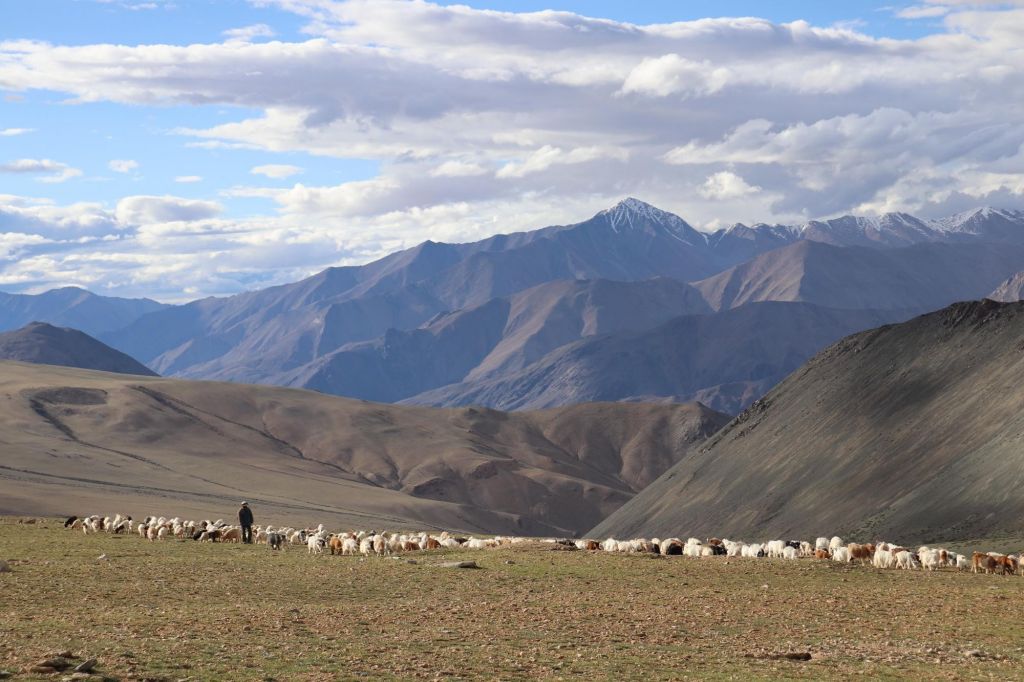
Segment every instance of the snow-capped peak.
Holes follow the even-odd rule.
[[[706,242],[706,237],[691,226],[678,216],[635,198],[629,197],[624,199],[611,208],[601,211],[596,215],[608,218],[608,223],[615,232],[635,231],[653,228],[662,228],[676,238],[687,243]]]
[[[961,232],[974,233],[982,223],[992,219],[1000,219],[1018,222],[1024,221],[1024,212],[1007,210],[984,206],[933,221],[932,226],[936,229],[948,232]]]

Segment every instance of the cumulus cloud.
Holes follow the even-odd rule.
[[[7,128],[5,129],[0,129],[0,137],[9,137],[18,136],[30,133],[36,130],[32,128]]]
[[[260,23],[227,30],[222,33],[229,40],[245,42],[249,42],[256,38],[267,38],[274,37],[275,33],[271,27],[266,24]]]
[[[625,160],[629,153],[625,149],[603,146],[580,147],[567,150],[549,145],[545,145],[530,154],[520,161],[510,162],[497,171],[496,178],[521,178],[527,175],[547,170],[553,166],[580,164],[598,159]]]
[[[115,216],[119,222],[133,225],[201,220],[215,217],[222,212],[222,207],[217,202],[188,199],[168,195],[162,196],[150,196],[140,195],[125,197],[119,201],[115,210]]]
[[[129,173],[139,168],[139,164],[137,161],[128,159],[116,159],[108,162],[108,168],[113,171],[119,173]]]
[[[250,171],[251,174],[261,175],[275,179],[281,179],[290,177],[303,172],[302,168],[297,166],[284,164],[266,164],[253,167]]]
[[[81,175],[82,171],[66,164],[48,159],[32,159],[26,158],[13,161],[0,165],[0,173],[24,174],[41,175],[37,180],[47,183],[60,183]]]
[[[375,161],[380,172],[368,178],[334,185],[314,180],[277,187],[232,187],[221,198],[265,198],[271,215],[228,220],[216,202],[164,197],[129,197],[112,209],[7,203],[25,226],[45,210],[66,212],[63,221],[97,220],[80,235],[99,241],[77,252],[77,265],[109,283],[120,276],[219,293],[337,263],[358,262],[428,238],[461,240],[581,219],[627,195],[639,196],[704,226],[743,220],[792,222],[843,213],[900,210],[933,213],[972,201],[1012,203],[1024,192],[1024,127],[1014,103],[1024,100],[1023,2],[917,0],[893,11],[908,19],[928,19],[934,34],[915,40],[870,37],[851,25],[820,27],[801,21],[780,24],[749,17],[639,25],[558,11],[507,12],[394,0],[260,0],[305,18],[305,39],[298,42],[255,40],[270,35],[259,25],[230,30],[221,43],[182,45],[55,45],[31,41],[0,41],[0,88],[13,93],[42,89],[62,93],[69,103],[100,101],[139,105],[210,106],[227,113],[217,124],[178,128],[188,144],[230,152],[300,154]],[[13,276],[31,278],[50,266],[65,274],[73,267],[46,244],[22,247],[36,254]],[[270,163],[253,167],[252,174],[277,180],[294,179],[300,167]],[[61,178],[67,166],[3,171]],[[18,232],[57,240],[61,228],[17,228]],[[185,277],[190,262],[202,275]],[[163,257],[146,260],[147,247]]]
[[[706,198],[716,200],[733,199],[762,191],[760,187],[750,185],[741,177],[730,171],[720,171],[709,176],[699,190],[700,194]]]
[[[478,163],[453,159],[453,160],[446,161],[430,171],[430,174],[435,177],[464,177],[481,175],[488,172],[486,168]]]
[[[716,67],[706,60],[698,62],[681,57],[677,54],[669,54],[654,58],[647,58],[630,71],[622,86],[621,93],[640,93],[663,97],[673,94],[692,96],[710,95],[719,91],[726,86],[729,81],[731,74],[728,68]]]

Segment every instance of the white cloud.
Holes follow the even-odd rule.
[[[140,195],[125,197],[119,201],[115,210],[116,219],[121,223],[132,225],[186,221],[196,221],[215,217],[221,213],[222,207],[215,202],[189,199],[171,196],[150,196]]]
[[[430,171],[430,174],[434,177],[465,177],[482,175],[488,172],[486,168],[478,163],[453,159],[445,162]]]
[[[227,30],[222,33],[226,38],[233,41],[250,42],[255,38],[267,38],[274,37],[275,33],[271,27],[266,24],[260,23]]]
[[[185,175],[183,176],[176,176],[174,179],[175,182],[185,184],[202,182],[203,179],[202,176],[196,175]]]
[[[731,78],[731,72],[727,68],[715,66],[706,60],[698,62],[681,57],[677,54],[668,54],[655,58],[647,58],[630,71],[622,86],[621,93],[639,93],[663,97],[673,94],[681,94],[687,96],[698,96],[714,94],[726,86]]]
[[[759,18],[719,18],[642,26],[559,11],[518,13],[392,0],[260,0],[305,18],[307,39],[297,42],[256,40],[269,35],[259,26],[231,30],[222,43],[183,45],[54,45],[30,41],[0,41],[0,82],[11,95],[36,89],[61,93],[69,104],[98,101],[137,105],[217,107],[220,123],[175,130],[191,144],[229,155],[236,150],[370,160],[380,169],[373,177],[329,186],[309,170],[302,183],[279,187],[233,187],[221,198],[262,197],[276,210],[271,215],[229,220],[214,202],[159,197],[127,198],[115,208],[0,201],[18,233],[36,234],[56,242],[24,246],[25,264],[1,274],[35,282],[46,270],[112,285],[126,279],[159,288],[219,293],[300,275],[327,264],[358,262],[428,238],[460,240],[581,219],[627,195],[639,196],[701,225],[741,220],[792,221],[852,211],[940,211],[972,201],[1015,202],[1023,191],[1020,154],[1024,130],[1015,102],[1024,101],[1024,14],[1007,3],[917,0],[891,12],[928,18],[933,34],[913,40],[870,37],[851,24],[819,28],[801,20],[779,25]],[[253,167],[252,174],[283,181],[303,170],[283,163]],[[28,171],[50,179],[63,177],[62,164]],[[70,232],[94,241],[64,253]]]
[[[949,7],[936,5],[926,6],[916,5],[918,6],[910,6],[902,8],[896,11],[896,16],[900,18],[909,19],[934,18],[943,16],[949,12]]]
[[[521,161],[510,162],[497,171],[496,178],[521,178],[531,174],[547,170],[553,166],[579,164],[600,159],[625,160],[628,156],[628,151],[624,149],[604,146],[581,147],[567,150],[549,145],[545,145],[531,153]]]
[[[254,167],[250,170],[250,174],[261,175],[275,179],[281,179],[290,177],[303,172],[302,168],[297,166],[284,164],[267,164]]]
[[[81,170],[71,167],[66,164],[48,159],[31,159],[25,158],[0,165],[0,173],[24,174],[43,175],[37,180],[47,183],[60,183],[82,174]]]
[[[30,133],[36,130],[32,128],[7,128],[5,129],[0,129],[0,137],[9,137],[18,136]]]
[[[721,200],[733,199],[746,196],[761,191],[760,187],[750,185],[741,177],[730,171],[720,171],[709,176],[699,190],[700,194],[708,199]]]
[[[129,173],[139,168],[139,164],[137,161],[128,159],[116,159],[108,162],[108,168],[113,171],[119,173]]]

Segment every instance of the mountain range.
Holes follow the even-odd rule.
[[[282,385],[378,401],[450,406],[472,404],[510,409],[549,407],[584,400],[651,400],[706,399],[714,409],[736,412],[825,345],[853,331],[900,320],[961,300],[981,298],[1004,286],[1003,296],[1015,296],[1009,281],[1024,270],[1024,212],[980,209],[941,220],[924,220],[899,212],[871,218],[849,216],[799,225],[738,224],[707,234],[678,217],[635,199],[627,199],[583,222],[493,237],[469,244],[424,243],[362,266],[331,268],[296,283],[174,306],[96,297],[80,290],[61,290],[19,300],[1,310],[31,310],[31,319],[76,327],[64,318],[87,305],[50,304],[48,299],[76,295],[95,308],[98,299],[113,312],[90,311],[78,327],[165,376]],[[729,313],[750,305],[770,302],[809,305],[784,308],[787,323],[773,323],[765,312]],[[744,358],[711,353],[711,365],[682,362],[700,349],[730,348]],[[14,328],[27,322],[24,314],[0,318],[0,327]]]
[[[680,535],[767,538],[811,537],[835,534],[864,541],[886,539],[909,543],[962,540],[1003,535],[1019,536],[1024,508],[1024,450],[1020,447],[1024,424],[1024,302],[1006,303],[984,300],[959,303],[909,321],[855,334],[823,350],[700,447],[591,531],[593,536]]]

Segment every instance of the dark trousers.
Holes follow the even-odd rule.
[[[252,544],[252,529],[251,525],[241,525],[242,535],[242,539],[243,543],[248,544]]]

